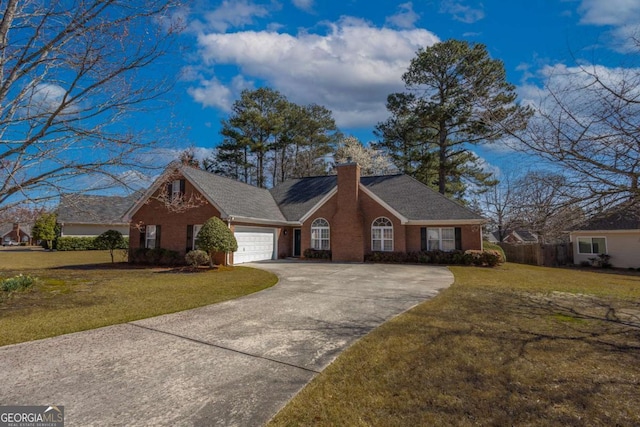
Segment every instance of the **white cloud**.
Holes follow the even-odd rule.
[[[199,33],[208,31],[225,32],[231,28],[241,28],[253,24],[256,18],[262,18],[268,16],[274,3],[270,6],[263,5],[255,3],[249,0],[224,0],[217,9],[204,14],[204,21],[194,20],[190,23],[189,28],[192,32]]]
[[[420,17],[419,14],[414,11],[412,2],[408,2],[399,5],[398,7],[400,11],[393,15],[386,18],[386,23],[396,27],[401,28],[407,29],[414,28],[416,23]]]
[[[481,4],[476,8],[466,5],[462,1],[450,0],[442,0],[440,8],[440,13],[446,13],[452,15],[453,19],[466,23],[474,23],[484,18],[485,14]]]
[[[304,11],[311,12],[313,9],[314,4],[314,0],[292,0],[292,4],[293,3],[295,7]]]
[[[206,107],[211,107],[218,108],[225,111],[229,111],[231,108],[234,96],[231,90],[214,77],[208,80],[201,80],[200,85],[201,86],[188,88],[188,92],[195,101]]]
[[[578,10],[581,15],[581,23],[595,25],[606,25],[619,26],[627,24],[640,22],[640,1],[636,0],[583,0]]]
[[[581,16],[580,22],[587,25],[608,26],[613,27],[609,33],[611,41],[610,43],[612,48],[622,53],[637,51],[638,47],[637,43],[634,39],[638,39],[640,35],[640,1],[636,0],[583,0],[578,9]]]
[[[236,65],[243,75],[262,80],[288,97],[291,101],[302,104],[318,103],[332,110],[339,126],[370,126],[386,117],[385,100],[390,93],[403,90],[402,76],[418,49],[440,41],[434,34],[424,29],[400,30],[374,27],[362,20],[354,18],[343,18],[336,23],[328,23],[327,34],[313,34],[304,32],[294,35],[263,31],[257,32],[251,31],[223,34],[213,33],[201,35],[198,40],[202,62],[206,65]],[[228,108],[233,97],[231,89],[214,78],[203,83],[201,87],[190,90],[190,94],[203,105],[224,108]]]

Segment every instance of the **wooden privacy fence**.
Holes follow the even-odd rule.
[[[571,264],[573,263],[572,245],[570,243],[560,244],[517,244],[499,243],[499,245],[504,251],[508,262],[543,266],[557,266]]]

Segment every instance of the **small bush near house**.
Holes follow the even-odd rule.
[[[210,264],[210,258],[208,254],[204,251],[200,250],[193,250],[188,252],[185,256],[185,260],[187,264],[195,268],[201,265]]]
[[[20,291],[28,288],[34,285],[37,279],[31,276],[20,274],[14,277],[6,279],[0,281],[0,290],[5,292],[9,292]]]
[[[590,262],[590,265],[595,267],[604,268],[602,269],[612,268],[613,266],[610,261],[611,257],[611,255],[605,254],[600,254],[596,257],[590,258],[588,258]]]
[[[332,254],[330,250],[318,250],[310,248],[305,250],[303,254],[304,258],[310,259],[314,259],[331,260]]]

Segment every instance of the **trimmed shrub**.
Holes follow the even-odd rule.
[[[210,258],[208,254],[204,251],[200,250],[193,250],[188,252],[185,256],[185,261],[190,265],[195,268],[201,265],[208,264],[210,263]]]
[[[500,262],[506,262],[506,256],[503,248],[497,244],[495,244],[485,240],[484,242],[483,240],[483,248],[486,250],[491,250],[499,252],[501,256],[502,261]]]
[[[9,292],[20,291],[28,288],[32,286],[36,283],[37,279],[31,276],[26,276],[19,274],[20,275],[11,278],[5,279],[0,281],[0,289],[5,292]]]
[[[311,259],[316,259],[331,260],[332,254],[330,250],[318,250],[310,248],[305,250],[303,254],[304,258]]]
[[[464,253],[472,257],[471,264],[478,266],[486,266],[493,267],[498,265],[504,262],[500,252],[492,250],[486,250],[482,251],[478,250],[469,250]]]
[[[108,230],[95,238],[93,244],[94,248],[98,249],[109,250],[111,258],[112,263],[114,263],[114,250],[123,248],[125,243],[124,237],[119,231],[115,230]]]
[[[196,243],[197,249],[203,250],[208,253],[210,257],[210,261],[209,265],[213,267],[213,259],[215,252],[233,252],[237,251],[238,247],[236,239],[233,233],[221,219],[213,216],[204,223],[198,234]]]

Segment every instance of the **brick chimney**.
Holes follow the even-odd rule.
[[[332,220],[332,241],[331,245],[333,261],[352,262],[364,262],[363,217],[360,209],[359,196],[360,168],[357,163],[350,162],[336,166],[337,172],[337,211]]]

